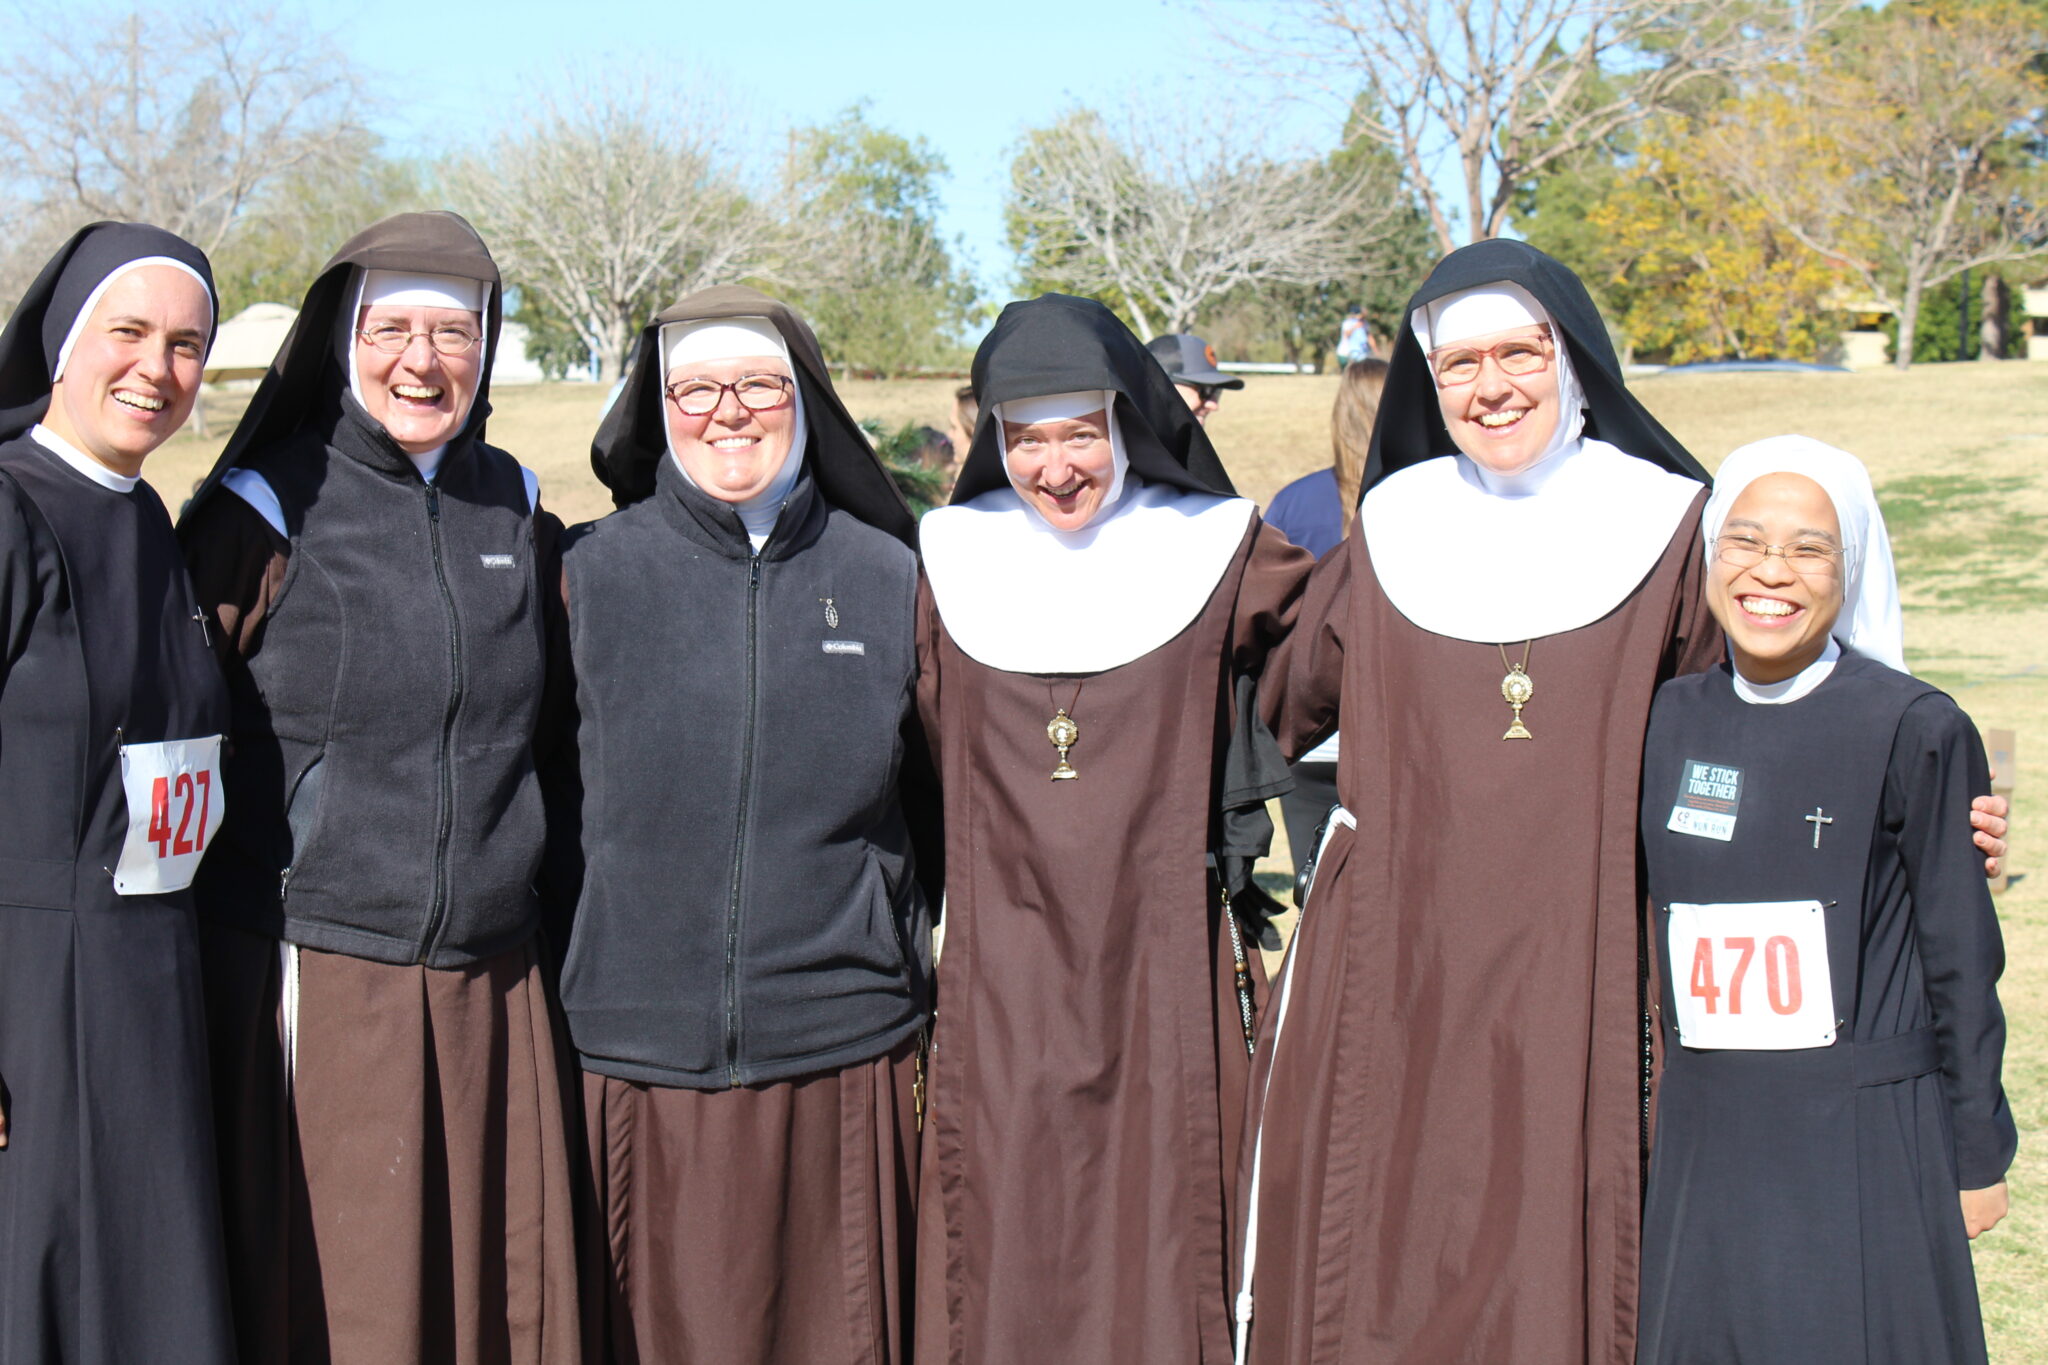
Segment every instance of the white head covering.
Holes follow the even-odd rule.
[[[489,338],[482,328],[489,301],[489,287],[486,282],[458,276],[407,273],[357,268],[353,304],[340,319],[343,335],[337,342],[347,361],[350,390],[358,402],[366,405],[357,363],[356,334],[365,308],[382,306],[405,307],[438,307],[475,313],[479,321],[478,362],[480,374],[487,367]],[[423,453],[409,456],[425,479],[432,480],[446,451],[445,444]],[[468,419],[465,411],[458,422]]]
[[[132,271],[148,266],[167,266],[186,274],[201,286],[209,307],[209,331],[212,325],[214,300],[211,286],[193,267],[185,262],[167,256],[150,256],[128,261],[111,272],[98,283],[88,295],[75,317],[58,351],[51,373],[51,384],[62,378],[69,356],[98,303],[113,284]]]
[[[1012,672],[1078,674],[1099,672],[1140,658],[1178,635],[1202,610],[1237,551],[1255,507],[1248,500],[1198,493],[1130,478],[1114,390],[1089,390],[1010,400],[993,406],[998,450],[1009,470],[1001,422],[1032,423],[1107,413],[1113,461],[1113,483],[1086,526],[1065,532],[1048,523],[1018,483],[927,514],[920,523],[920,545],[936,604],[951,638],[969,657],[986,666]]]
[[[792,380],[797,376],[786,341],[766,317],[739,317],[688,321],[663,325],[659,339],[665,379],[678,368],[707,361],[776,356]],[[746,530],[753,549],[757,553],[766,542],[801,472],[808,435],[801,383],[793,383],[792,439],[783,464],[766,488],[752,498],[733,505]],[[686,481],[699,488],[677,453],[671,435],[667,437],[670,456]],[[663,426],[665,434],[669,431],[666,411]]]
[[[1865,466],[1853,455],[1804,436],[1786,435],[1751,443],[1730,454],[1717,471],[1713,492],[1702,514],[1708,564],[1713,564],[1714,543],[1741,493],[1758,478],[1777,473],[1794,473],[1811,479],[1826,492],[1840,520],[1843,543],[1843,607],[1830,635],[1842,645],[1905,673],[1902,615],[1888,534]]]
[[[1554,341],[1559,410],[1557,427],[1535,463],[1513,475],[1493,472],[1459,451],[1394,471],[1366,493],[1358,520],[1381,588],[1406,619],[1432,633],[1483,644],[1531,640],[1584,627],[1613,611],[1639,586],[1665,552],[1702,485],[1601,441],[1583,439],[1585,395],[1573,369],[1565,338],[1547,310],[1521,285],[1501,281],[1445,295],[1412,311],[1409,324],[1425,353],[1478,336],[1522,326],[1548,325]],[[1598,553],[1572,548],[1597,542]]]

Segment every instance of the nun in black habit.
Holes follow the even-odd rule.
[[[914,1093],[929,1010],[930,916],[941,877],[935,790],[914,706],[917,567],[911,511],[833,389],[814,334],[791,308],[750,288],[721,286],[683,298],[642,332],[625,386],[593,444],[593,466],[620,510],[567,533],[562,564],[574,700],[574,745],[550,791],[564,912],[574,909],[561,989],[580,1064],[598,1249],[587,1287],[598,1323],[592,1359],[720,1365],[899,1365],[907,1359],[918,1135]]]
[[[1269,649],[1286,632],[1312,562],[1236,496],[1209,440],[1153,357],[1110,311],[1095,301],[1052,295],[1006,307],[973,364],[982,413],[952,503],[920,524],[928,581],[921,599],[919,704],[937,753],[946,807],[947,919],[920,1210],[917,1359],[927,1364],[1218,1362],[1229,1358],[1227,1248],[1248,1053],[1231,926],[1210,861],[1242,868],[1239,828],[1218,812],[1241,802],[1257,812],[1286,782],[1276,749],[1260,761],[1245,707]]]
[[[75,234],[30,287],[0,338],[0,911],[0,1360],[23,1365],[119,1365],[140,1360],[211,1365],[234,1358],[213,1159],[196,921],[189,886],[224,813],[217,766],[228,706],[164,506],[140,476],[143,459],[184,422],[195,402],[216,313],[210,269],[197,247],[147,224],[96,223]]]
[[[538,937],[543,817],[536,765],[541,743],[550,575],[557,524],[539,505],[535,478],[482,437],[502,300],[497,270],[481,239],[459,216],[437,212],[391,217],[346,243],[312,284],[293,330],[179,531],[201,601],[212,617],[234,709],[226,784],[235,812],[197,890],[209,930],[206,969],[230,1254],[243,1362],[567,1362],[580,1355],[571,1200],[574,1101]]]

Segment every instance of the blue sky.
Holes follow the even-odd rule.
[[[886,5],[789,0],[733,0],[722,4],[613,2],[357,0],[348,6],[344,45],[396,100],[396,112],[377,121],[396,150],[430,153],[448,140],[473,140],[519,117],[521,94],[557,82],[568,69],[623,68],[713,83],[745,114],[746,132],[778,151],[786,127],[825,121],[856,100],[869,99],[875,124],[929,139],[952,169],[942,189],[947,234],[961,238],[986,291],[1001,294],[1009,271],[1000,215],[1010,149],[1025,129],[1045,124],[1076,103],[1117,110],[1133,100],[1186,103],[1223,124],[1276,130],[1281,144],[1328,146],[1337,126],[1327,114],[1272,97],[1263,83],[1227,73],[1206,11],[1191,0],[1035,0],[1009,5],[911,0]],[[759,19],[765,36],[750,42],[737,36],[749,18]],[[321,23],[335,22],[338,6],[311,10]],[[1231,6],[1240,17],[1259,13],[1249,4]]]

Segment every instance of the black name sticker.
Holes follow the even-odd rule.
[[[1724,841],[1732,841],[1739,806],[1742,774],[1739,768],[1689,759],[1684,762],[1675,802],[1667,826],[1672,832]]]

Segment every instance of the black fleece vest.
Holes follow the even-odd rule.
[[[289,942],[379,961],[455,968],[522,943],[539,923],[534,881],[545,832],[532,752],[544,673],[544,643],[532,515],[521,469],[506,453],[466,437],[450,447],[431,485],[388,437],[351,413],[326,438],[296,437],[255,462],[281,500],[292,545],[289,568],[250,665],[261,705],[235,718],[230,824],[238,849],[262,868]]]

